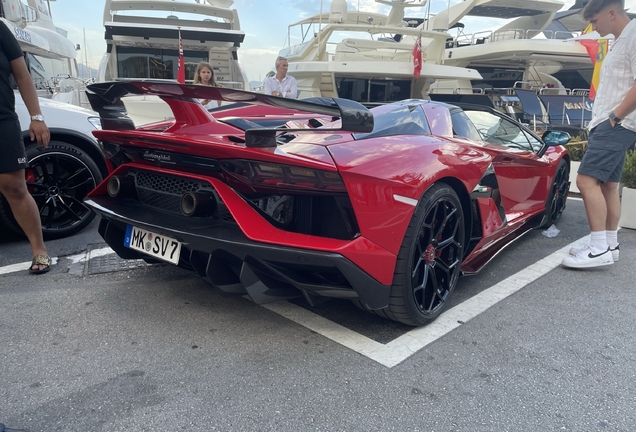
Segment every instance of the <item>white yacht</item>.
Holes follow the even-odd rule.
[[[456,93],[471,93],[474,87],[493,88],[519,87],[536,89],[549,88],[551,93],[565,94],[572,89],[589,89],[593,68],[590,58],[584,46],[572,39],[575,34],[583,30],[586,24],[580,15],[580,9],[559,14],[567,26],[555,20],[557,13],[565,4],[559,0],[534,0],[522,2],[515,0],[465,0],[431,18],[430,26],[447,25],[458,33],[454,38],[447,41],[444,57],[444,64],[477,69],[483,76],[483,81],[470,83],[447,80],[436,82],[432,91],[452,90]],[[507,20],[505,24],[494,30],[486,30],[468,34],[460,20],[468,17]]]
[[[48,0],[28,0],[26,5],[20,0],[3,0],[0,4],[0,18],[12,32],[16,38],[25,55],[25,60],[37,90],[38,96],[48,98],[75,105],[90,107],[83,90],[84,82],[79,77],[76,59],[78,46],[74,45],[67,37],[67,32],[55,26],[52,19]]]
[[[484,78],[480,81],[439,80],[431,86],[430,95],[432,99],[453,103],[459,102],[489,105],[504,112],[536,129],[559,128],[579,136],[591,118],[592,101],[588,97],[594,67],[585,47],[574,39],[587,25],[582,16],[582,5],[576,4],[568,11],[558,12],[565,4],[559,0],[533,0],[522,2],[515,0],[466,0],[431,18],[424,26],[435,26],[444,24],[454,29],[457,35],[447,41],[443,64],[475,68]],[[506,20],[504,24],[493,30],[486,30],[468,34],[460,20],[471,17]]]
[[[186,82],[192,82],[198,63],[202,61],[209,62],[213,67],[216,81],[226,87],[250,90],[248,80],[238,61],[238,50],[246,35],[241,29],[237,11],[230,8],[234,0],[105,0],[103,20],[107,50],[99,68],[98,81],[110,81],[120,79],[159,79],[176,80],[178,71],[179,39],[180,33],[184,54]],[[171,117],[172,113],[166,103],[155,97],[130,97],[125,100],[128,115],[136,124],[140,124]]]
[[[405,8],[423,8],[427,0],[376,0],[376,2],[391,7],[388,15],[358,11],[348,11],[346,0],[332,0],[329,12],[319,14],[290,25],[288,31],[288,46],[279,53],[289,61],[288,73],[298,81],[298,97],[342,97],[366,103],[381,103],[411,98],[426,98],[431,82],[437,79],[446,78],[469,81],[481,79],[478,72],[468,68],[443,65],[442,61],[446,40],[450,35],[442,31],[422,29],[422,20],[405,20]],[[419,79],[414,77],[413,50],[417,36],[421,36],[423,60]]]

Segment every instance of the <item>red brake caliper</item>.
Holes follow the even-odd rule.
[[[26,171],[25,169],[25,179],[27,183],[34,183],[35,181],[36,180],[32,170],[31,169],[27,169]],[[29,193],[33,193],[34,192],[34,188],[31,186],[28,187]]]

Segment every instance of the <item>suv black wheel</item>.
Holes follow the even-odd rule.
[[[51,141],[47,148],[31,146],[26,150],[30,166],[26,171],[27,186],[37,205],[40,213],[43,233],[46,239],[61,238],[75,234],[87,226],[95,216],[82,202],[83,198],[102,180],[102,175],[96,164],[89,156],[76,146],[61,141]],[[23,233],[12,214],[8,203],[4,197],[0,196],[0,219],[9,229],[18,233]]]

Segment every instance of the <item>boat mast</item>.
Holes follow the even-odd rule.
[[[322,46],[321,45],[321,38],[322,22],[323,2],[322,0],[321,0],[320,5],[319,23],[318,38],[317,43],[318,41],[318,47]],[[319,61],[323,59],[319,57],[318,59]],[[291,45],[291,39],[290,41],[290,47]]]

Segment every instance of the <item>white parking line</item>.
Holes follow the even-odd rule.
[[[12,273],[22,271],[26,272],[29,268],[31,266],[31,262],[21,262],[23,263],[18,263],[1,267],[0,268],[0,275]],[[55,265],[57,262],[57,257],[52,257],[52,265]]]
[[[367,357],[389,368],[396,366],[426,346],[467,322],[489,308],[557,267],[572,246],[581,246],[590,241],[588,235],[564,247],[526,268],[443,313],[433,322],[423,327],[416,328],[385,344],[380,343],[298,306],[288,302],[271,303],[262,306],[319,334]],[[64,257],[73,264],[114,253],[111,248],[106,247],[75,255]],[[6,266],[0,268],[0,275],[27,270],[31,262],[25,262]],[[53,264],[58,263],[58,257],[52,257]]]
[[[64,257],[64,259],[71,260],[70,264],[80,263],[90,259],[114,253],[112,249],[108,247],[98,249],[74,255]],[[23,262],[1,267],[0,268],[0,275],[23,271],[27,271],[31,264],[31,262]],[[58,257],[51,257],[52,261],[52,266],[58,263],[59,259]]]
[[[585,236],[502,281],[443,313],[433,322],[423,327],[416,328],[386,344],[382,344],[319,316],[303,308],[288,302],[274,303],[263,306],[268,309],[365,356],[389,368],[397,365],[428,345],[475,317],[489,308],[560,265],[562,259],[568,255],[569,249],[573,246],[580,246],[589,242],[589,236]]]

